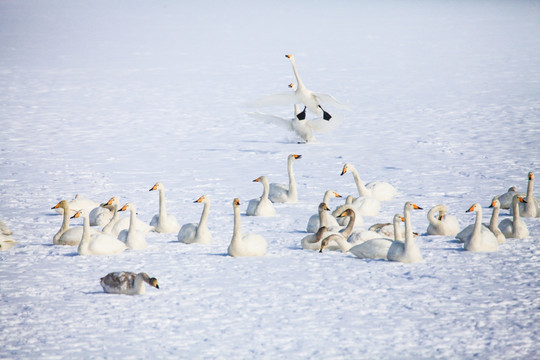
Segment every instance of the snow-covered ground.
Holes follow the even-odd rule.
[[[496,253],[469,253],[451,237],[426,236],[428,208],[444,202],[463,228],[475,219],[464,211],[477,201],[485,207],[484,222],[488,221],[490,199],[513,185],[525,192],[529,170],[540,176],[540,3],[536,1],[311,1],[191,1],[1,1],[0,6],[0,218],[8,224],[19,244],[0,254],[0,358],[263,358],[424,359],[441,358],[538,358],[540,350],[540,219],[524,218],[531,236],[523,240],[509,239]],[[425,208],[413,213],[412,222],[424,261],[412,264],[360,260],[348,253],[303,251],[300,246],[309,216],[315,213],[325,190],[332,189],[343,195],[358,194],[351,175],[339,175],[345,162],[354,163],[364,181],[387,180],[399,190],[399,196],[384,204],[378,217],[364,217],[365,225],[388,220],[410,200]],[[71,199],[78,193],[102,203],[114,195],[137,205],[139,218],[148,222],[158,209],[158,194],[148,191],[157,180],[166,186],[167,210],[182,223],[198,221],[203,206],[192,202],[205,193],[213,200],[208,225],[215,239],[211,245],[178,244],[175,234],[148,233],[148,249],[111,256],[76,256],[76,248],[51,244],[62,218],[49,209],[62,199]],[[297,144],[292,134],[247,116],[246,102],[267,94],[285,91],[294,78],[286,53],[292,53],[304,82],[312,89],[331,94],[351,107],[338,130],[317,136],[318,144]],[[262,234],[269,243],[267,255],[255,258],[233,258],[226,255],[232,232],[232,199],[239,196],[244,212],[248,201],[261,195],[262,186],[251,181],[264,174],[273,182],[286,182],[286,157],[293,152],[303,156],[294,163],[299,190],[298,204],[276,204],[276,218],[241,217],[244,231]],[[117,270],[145,271],[159,280],[160,290],[149,288],[144,296],[108,295],[101,290],[100,277]],[[256,110],[292,117],[292,105]],[[329,205],[333,209],[343,201],[331,198]]]

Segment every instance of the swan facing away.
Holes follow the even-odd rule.
[[[161,233],[176,233],[180,230],[180,226],[176,219],[173,215],[167,214],[165,202],[165,190],[163,184],[158,181],[149,191],[159,190],[159,214],[154,215],[150,223],[150,226],[154,226],[154,231]]]
[[[512,203],[512,199],[514,195],[518,194],[517,187],[513,186],[508,189],[506,193],[493,197],[492,201],[497,200],[495,199],[499,200],[501,209],[508,209],[510,208]]]
[[[501,221],[498,227],[503,234],[506,238],[510,238],[523,239],[529,237],[529,231],[525,223],[518,214],[519,214],[519,203],[528,203],[528,200],[523,199],[523,197],[519,195],[514,195],[512,202],[513,213],[512,216],[512,220],[507,218]]]
[[[450,236],[455,236],[460,230],[459,224],[456,217],[453,215],[446,215],[447,208],[444,204],[440,204],[431,208],[427,214],[427,218],[430,223],[427,228],[427,234],[431,235]]]
[[[83,217],[83,233],[77,251],[79,255],[108,255],[117,254],[123,252],[127,247],[124,242],[120,241],[116,237],[99,232],[92,233],[89,224],[89,212],[86,210],[81,210],[71,217],[76,218]]]
[[[16,242],[12,237],[12,232],[6,224],[1,220],[0,221],[0,251],[4,251],[7,250],[17,243]]]
[[[100,283],[105,293],[133,295],[143,295],[146,291],[144,284],[144,282],[155,288],[159,289],[157,278],[150,278],[147,273],[142,272],[137,274],[132,272],[112,272],[101,278]]]
[[[212,242],[212,235],[210,231],[207,226],[209,210],[210,208],[210,200],[207,195],[203,195],[193,202],[196,203],[203,203],[204,205],[202,213],[200,219],[199,223],[189,223],[182,225],[182,226],[178,234],[178,241],[188,244],[192,243],[207,244]]]
[[[297,186],[294,175],[293,168],[293,162],[303,156],[295,154],[290,154],[287,159],[288,173],[289,181],[289,185],[287,186],[283,184],[275,183],[270,183],[269,188],[269,192],[268,197],[272,203],[282,203],[289,202],[294,203],[298,201],[298,197]]]
[[[233,201],[234,221],[233,234],[228,250],[228,254],[233,257],[260,256],[265,255],[267,248],[267,241],[261,235],[255,234],[242,234],[241,224],[240,203],[239,199],[235,198]]]
[[[494,234],[486,227],[482,225],[482,208],[479,203],[475,203],[466,211],[467,213],[472,212],[476,212],[476,217],[473,230],[471,234],[465,234],[465,237],[463,239],[464,245],[464,249],[468,251],[479,252],[492,252],[498,250],[498,241]]]
[[[145,232],[138,230],[138,227],[136,215],[137,211],[135,205],[131,203],[127,203],[120,209],[117,211],[130,211],[130,224],[128,230],[123,230],[118,234],[118,239],[124,242],[129,249],[134,250],[139,250],[147,248],[147,243],[145,237]]]
[[[251,216],[275,216],[276,213],[273,205],[269,198],[269,185],[268,180],[266,176],[262,176],[252,181],[262,183],[263,187],[263,192],[262,196],[258,199],[253,199],[249,201],[247,210],[246,211],[246,215]]]

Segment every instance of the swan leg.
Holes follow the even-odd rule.
[[[329,113],[324,110],[319,104],[318,106],[323,112],[323,119],[329,121],[332,117]]]

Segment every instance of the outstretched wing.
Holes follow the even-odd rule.
[[[295,103],[296,99],[295,92],[291,91],[287,92],[279,93],[267,95],[255,100],[248,102],[246,105],[250,107],[263,107],[268,106],[287,105],[291,105]]]
[[[331,113],[332,117],[329,121],[325,120],[321,117],[316,118],[309,120],[309,125],[313,131],[321,133],[326,133],[331,131],[337,128],[343,121],[343,115],[334,113]]]
[[[327,94],[317,93],[313,93],[313,94],[321,104],[326,104],[335,106],[341,108],[348,109],[350,108],[346,105],[340,102],[332,96]]]
[[[291,119],[284,118],[279,116],[268,114],[257,112],[249,112],[248,115],[254,118],[262,120],[266,123],[273,124],[281,127],[287,130],[292,131],[293,131],[292,123]]]

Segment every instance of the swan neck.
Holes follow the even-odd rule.
[[[352,232],[354,227],[356,217],[356,213],[354,211],[350,210],[349,221],[346,227],[341,232],[342,235],[346,238],[348,238]]]
[[[204,227],[206,227],[208,217],[210,206],[211,205],[207,202],[204,203],[203,211],[202,211],[199,223],[199,228]]]
[[[163,189],[159,189],[159,217],[164,217],[167,215],[165,203],[165,193]]]
[[[297,189],[293,168],[293,159],[291,156],[288,161],[288,167],[289,187],[289,192],[288,190],[289,199],[293,200],[297,200]]]
[[[111,232],[113,228],[115,223],[118,221],[119,217],[117,206],[114,206],[113,210],[113,215],[111,218],[111,219],[108,224],[107,224],[103,227],[102,232],[109,233]]]
[[[346,237],[336,234],[335,234],[328,236],[329,240],[332,240],[336,242],[342,251],[343,253],[347,252],[351,249],[353,245],[347,241]]]
[[[473,231],[473,235],[471,238],[471,242],[480,237],[481,233],[482,219],[482,209],[480,208],[479,207],[476,211],[476,217]]]
[[[428,211],[427,217],[429,222],[434,225],[438,225],[440,222],[440,221],[436,215],[440,208],[437,206],[435,206]]]
[[[135,209],[131,209],[130,212],[130,223],[129,227],[128,232],[136,231],[136,211]]]
[[[83,255],[86,254],[90,240],[90,225],[89,216],[84,214],[83,219],[83,232],[81,240],[78,247],[78,253]]]
[[[145,289],[144,282],[150,283],[150,279],[149,276],[145,273],[140,273],[135,277],[134,284],[134,290],[135,294],[145,294]]]
[[[405,247],[406,251],[409,248],[414,246],[415,244],[413,239],[413,235],[411,222],[410,215],[410,210],[406,208],[404,211],[405,225]]]
[[[63,214],[63,220],[62,224],[61,229],[62,232],[66,231],[69,227],[70,223],[70,213],[69,209],[64,209]]]
[[[394,240],[401,241],[403,240],[401,233],[401,229],[400,225],[401,219],[399,218],[395,218],[393,222],[394,236]]]
[[[305,88],[305,86],[298,73],[296,65],[294,61],[291,61],[292,66],[295,77],[297,81],[297,90],[303,88]]]
[[[262,182],[263,186],[263,193],[261,199],[268,199],[269,193],[269,185],[267,180],[263,180]]]
[[[353,169],[350,169],[357,187],[358,191],[360,196],[367,196],[369,195],[367,189],[360,178],[356,169],[352,168]]]
[[[532,211],[535,201],[532,200],[534,199],[533,192],[534,182],[534,178],[530,178],[528,182],[526,197],[527,203],[525,204],[525,208],[526,208],[528,212]]]
[[[499,206],[494,206],[493,209],[492,214],[490,220],[490,226],[489,226],[491,230],[498,228],[497,226],[500,208]]]
[[[231,244],[234,244],[240,241],[242,235],[241,230],[241,220],[240,209],[238,206],[234,208],[234,221],[233,234]]]

